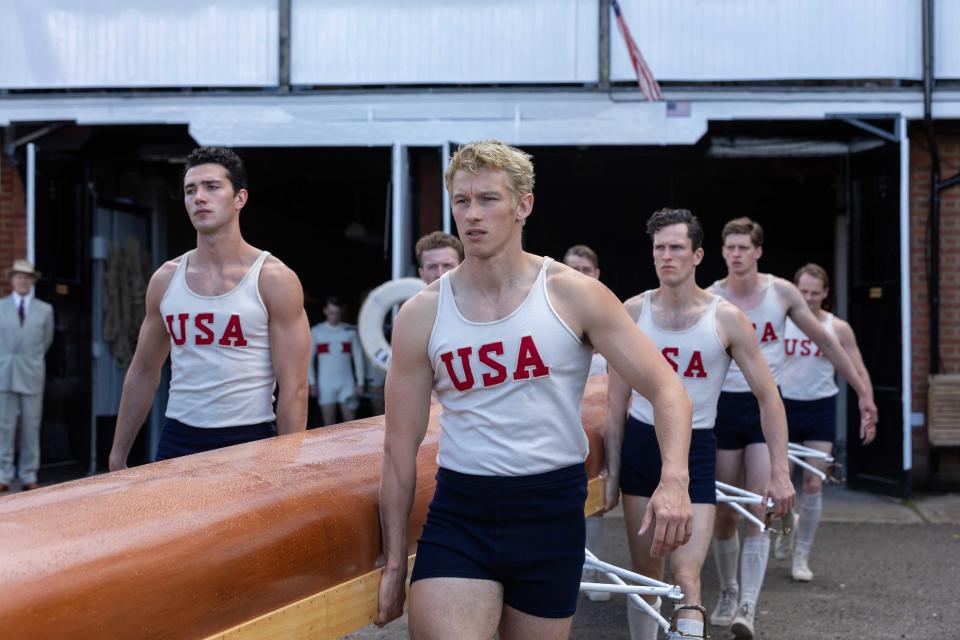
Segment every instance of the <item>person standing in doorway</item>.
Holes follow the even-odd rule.
[[[40,458],[40,431],[45,381],[45,355],[52,343],[54,331],[54,313],[51,305],[34,297],[34,285],[41,275],[28,260],[18,259],[7,273],[13,289],[11,295],[0,299],[0,492],[6,492],[16,477],[24,490],[38,489],[37,474]],[[14,454],[18,413],[20,420],[20,449],[19,464],[14,469]]]
[[[326,321],[311,327],[311,365],[309,373],[310,395],[318,398],[324,426],[336,423],[338,406],[343,421],[348,422],[355,419],[360,397],[363,393],[365,379],[364,358],[356,327],[343,321],[343,306],[337,298],[330,296],[326,301],[323,311]]]

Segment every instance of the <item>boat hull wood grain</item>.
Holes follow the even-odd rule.
[[[0,498],[0,628],[15,638],[201,638],[224,632],[311,597],[360,583],[376,569],[381,546],[377,506],[383,434],[382,416],[162,462]],[[435,484],[439,407],[435,405],[418,459],[417,491],[409,529],[410,553],[414,550]],[[591,379],[584,397],[583,419],[592,446],[587,473],[596,478],[602,463],[601,431],[606,387],[605,378]],[[599,505],[594,481],[589,512]]]

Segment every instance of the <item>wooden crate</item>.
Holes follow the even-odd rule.
[[[960,446],[960,374],[943,374],[929,376],[928,399],[928,440],[934,446]]]

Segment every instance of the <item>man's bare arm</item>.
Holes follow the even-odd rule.
[[[407,302],[402,308],[395,321],[392,336],[392,356],[385,384],[386,404],[384,446],[380,490],[380,514],[385,564],[379,590],[379,611],[376,624],[382,626],[403,614],[408,549],[407,528],[414,497],[416,481],[416,458],[427,429],[434,374],[428,355],[428,342],[436,311],[438,297],[435,290],[426,290]]]
[[[269,337],[272,363],[278,386],[277,409],[277,431],[280,435],[306,430],[308,391],[307,378],[310,359],[310,334],[308,321],[303,305],[303,293],[301,284],[296,274],[277,259],[270,257],[264,264],[261,271],[259,284],[261,295],[269,315]]]
[[[784,407],[768,365],[757,344],[755,333],[744,313],[731,304],[723,302],[718,309],[718,321],[722,336],[728,341],[731,354],[741,369],[753,393],[759,401],[762,431],[768,447],[771,466],[771,477],[764,495],[764,504],[768,495],[773,498],[776,515],[783,516],[792,508],[795,501],[795,491],[790,478],[787,455],[788,429]]]
[[[824,355],[858,395],[862,422],[866,425],[877,423],[877,410],[873,400],[872,390],[859,375],[849,357],[836,338],[825,329],[806,304],[799,291],[792,283],[778,278],[776,281],[777,293],[787,306],[787,313],[800,330],[816,343]]]
[[[834,326],[837,337],[841,345],[848,355],[858,373],[866,385],[872,389],[872,380],[867,370],[857,343],[855,335],[849,324],[838,318],[834,318]],[[861,424],[861,431],[860,436],[864,445],[870,444],[875,439],[876,433],[876,424],[867,425]]]
[[[160,302],[177,268],[177,263],[168,262],[155,272],[148,285],[145,300],[146,312],[140,331],[134,355],[125,377],[123,387],[113,442],[108,463],[110,472],[126,468],[129,452],[152,404],[160,380],[161,369],[170,351],[169,337],[160,310]]]
[[[631,396],[631,388],[613,367],[608,367],[607,403],[603,426],[605,484],[605,510],[613,509],[619,501],[619,480],[621,464],[621,450],[628,408]],[[627,301],[624,305],[632,319],[638,318],[643,299],[637,297]]]
[[[650,555],[659,556],[687,542],[692,532],[692,511],[688,491],[689,479],[688,460],[692,420],[691,402],[681,382],[655,345],[640,329],[613,293],[598,281],[584,276],[562,265],[556,265],[557,273],[550,280],[562,313],[568,315],[577,329],[584,334],[629,386],[648,399],[653,406],[655,427],[662,460],[661,481],[650,500],[640,531],[645,533],[653,520],[657,521]]]

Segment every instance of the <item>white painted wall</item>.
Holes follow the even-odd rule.
[[[278,21],[276,0],[0,0],[0,89],[116,87],[269,86],[278,83]]]
[[[291,77],[293,84],[318,86],[520,84],[589,84],[598,81],[598,0],[291,0]],[[39,89],[145,87],[273,87],[278,83],[278,0],[0,0],[0,89]],[[665,81],[725,81],[871,78],[920,79],[922,75],[921,0],[620,0],[631,29],[656,78]],[[960,0],[936,0],[935,63],[938,78],[960,78]],[[611,20],[611,73],[613,80],[628,81],[635,79],[621,36]]]
[[[922,78],[922,29],[920,0],[619,0],[628,25],[651,70],[658,80],[684,81],[879,78]],[[613,20],[611,24],[611,77],[616,80],[636,79],[620,35]],[[953,41],[942,44],[960,66],[960,28],[952,27]],[[938,0],[938,4],[960,5],[957,0]],[[945,26],[939,32],[950,33]]]
[[[934,71],[937,78],[950,79],[960,79],[960,0],[935,0],[934,51]]]
[[[487,0],[478,3],[467,0],[420,0],[416,2],[398,2],[394,0],[292,0],[291,81],[295,84],[319,85],[521,83],[594,83],[597,78],[597,0]]]

